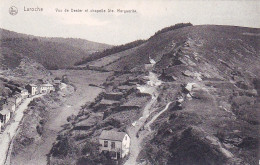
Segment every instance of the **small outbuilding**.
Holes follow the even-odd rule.
[[[100,149],[100,153],[108,154],[111,158],[112,159],[118,159],[123,158],[130,153],[130,138],[128,134],[124,132],[119,132],[112,130],[103,130],[100,135],[99,138]]]
[[[16,106],[20,105],[22,101],[22,95],[21,94],[17,94],[13,96],[15,98],[15,102]]]

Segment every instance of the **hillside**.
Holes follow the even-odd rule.
[[[16,90],[17,87],[22,87],[22,88],[26,85],[30,83],[41,83],[42,81],[47,82],[53,82],[53,78],[51,76],[51,72],[47,70],[47,69],[37,62],[33,60],[26,57],[22,59],[21,60],[20,64],[16,68],[5,70],[0,70],[0,100],[4,100],[9,97],[13,95]]]
[[[131,53],[131,49],[134,49],[138,47],[144,43],[148,41],[146,40],[138,40],[125,44],[113,47],[104,51],[95,53],[88,57],[84,58],[83,59],[83,60],[76,63],[75,64],[76,66],[85,64],[96,65],[96,61],[101,61],[101,64],[97,64],[103,66],[102,63],[106,65],[109,63],[111,62],[109,61],[117,60],[124,57],[125,54],[132,54],[128,52],[130,51]],[[164,33],[168,31],[174,30],[185,27],[192,26],[192,24],[190,23],[178,23],[180,24],[173,25],[162,29],[157,32],[152,36],[149,39],[149,40],[162,33]],[[112,57],[112,59],[109,58]]]
[[[19,65],[20,62],[23,57],[31,58],[42,64],[45,68],[51,69],[66,68],[72,66],[77,62],[95,52],[102,51],[112,46],[104,44],[89,41],[81,39],[65,38],[55,38],[37,37],[35,36],[22,34],[2,29],[0,29],[0,37],[1,35],[0,46],[1,44],[0,51],[1,63],[2,67],[13,68]]]
[[[83,60],[76,63],[74,64],[76,65],[80,65],[85,64],[92,61],[98,60],[102,58],[110,55],[115,55],[113,54],[119,53],[126,50],[133,48],[140,45],[146,41],[143,40],[136,40],[138,41],[134,41],[123,45],[115,46],[109,49],[107,49],[103,51],[94,53],[90,56],[83,59]]]
[[[258,164],[259,138],[258,132],[259,128],[259,119],[260,55],[260,29],[226,26],[205,25],[203,26],[191,26],[175,29],[162,30],[146,41],[135,47],[108,55],[93,61],[89,61],[86,65],[93,65],[109,71],[114,71],[113,75],[109,77],[103,85],[107,92],[123,92],[122,96],[116,100],[107,100],[105,93],[100,94],[94,102],[84,105],[78,115],[69,118],[69,123],[60,134],[50,153],[51,164],[86,164],[106,164],[108,160],[103,156],[99,156],[97,139],[102,130],[111,130],[126,131],[131,137],[132,150],[127,163],[155,165],[166,164],[170,165],[175,164],[181,165],[192,164],[196,165],[213,164]],[[147,87],[148,92],[140,93],[146,89]]]

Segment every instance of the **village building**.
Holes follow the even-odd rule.
[[[15,112],[16,110],[16,106],[14,102],[10,101],[3,105],[3,107],[4,107],[10,111],[11,113],[11,114]]]
[[[29,93],[27,89],[22,89],[21,93],[20,93],[23,99],[28,97]]]
[[[20,94],[16,94],[15,96],[14,94],[15,102],[16,107],[17,106],[21,104],[22,100],[22,95]]]
[[[118,159],[123,158],[130,153],[130,138],[127,133],[123,132],[119,132],[111,130],[107,131],[108,130],[103,130],[101,133],[100,137],[99,135],[100,151],[101,153],[108,154],[111,158],[112,159]]]
[[[47,84],[43,84],[39,86],[39,92],[42,93],[52,93],[50,92],[55,91],[55,89],[53,85],[49,83],[45,83]]]
[[[21,87],[19,87],[15,90],[21,94],[22,98],[23,99],[27,97],[28,97],[29,93],[28,90]]]
[[[29,93],[29,94],[33,96],[37,94],[38,90],[36,89],[38,88],[37,85],[33,84],[29,84],[25,86],[25,89],[27,89]]]
[[[22,98],[21,94],[17,94],[12,97],[7,98],[7,103],[11,103],[11,102],[15,104],[15,106],[19,106],[17,105],[21,104],[22,100]]]
[[[10,119],[11,115],[11,113],[7,108],[3,106],[2,109],[1,111],[0,109],[0,120],[2,124],[6,124]]]

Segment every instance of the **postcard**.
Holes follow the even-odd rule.
[[[65,0],[0,0],[0,165],[210,165],[255,165],[259,164],[259,126],[260,58],[260,1],[254,0],[103,0]]]

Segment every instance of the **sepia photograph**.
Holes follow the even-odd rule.
[[[260,0],[93,0],[0,0],[0,165],[260,165],[260,101]]]

